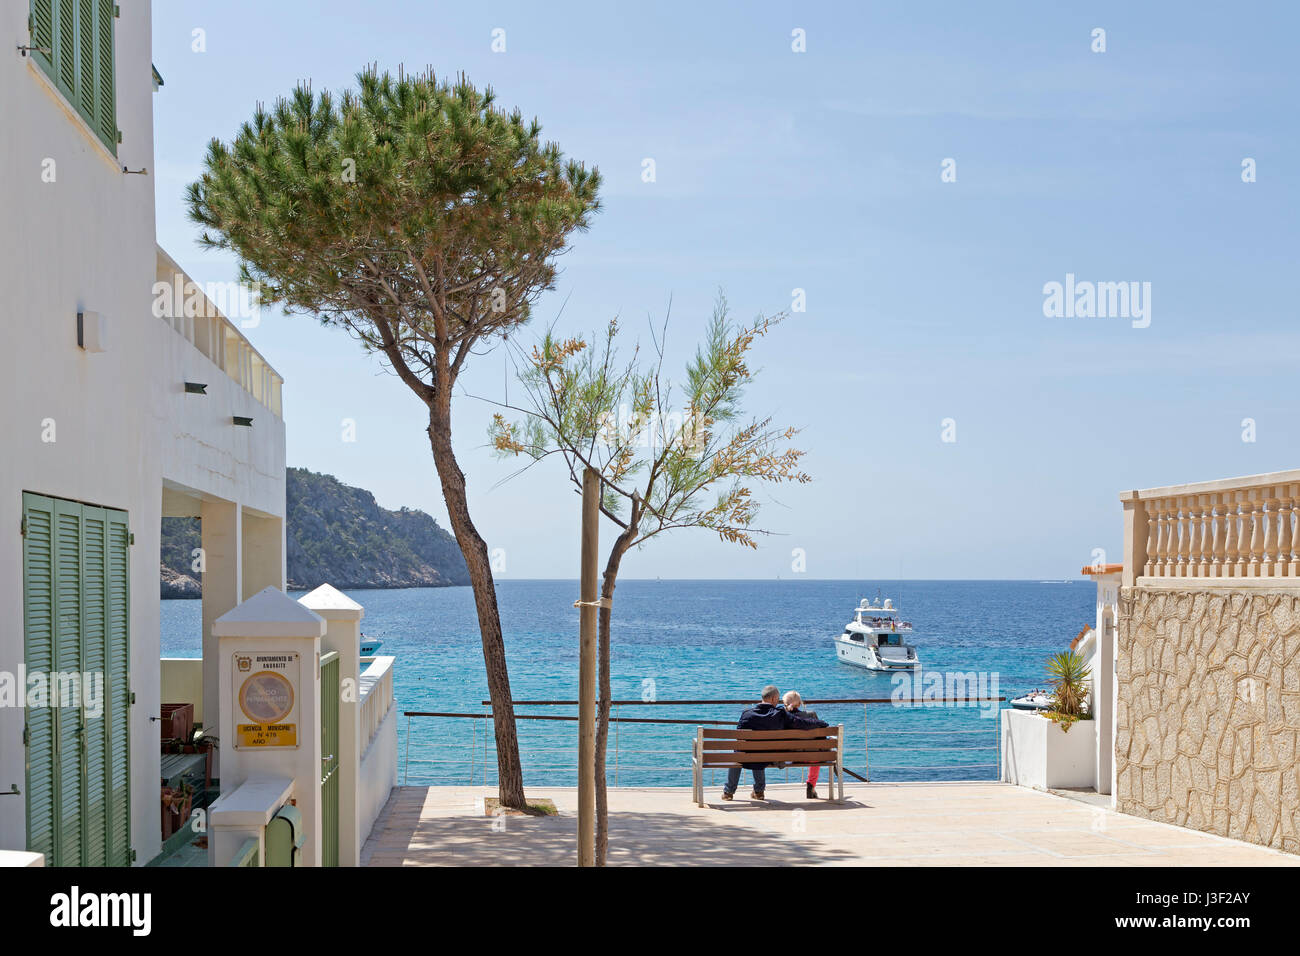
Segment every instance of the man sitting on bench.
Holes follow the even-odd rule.
[[[779,690],[774,684],[763,687],[761,703],[742,712],[736,729],[745,730],[769,731],[797,729],[801,730],[824,728],[829,726],[826,722],[789,713],[781,704]],[[754,788],[751,794],[752,799],[765,800],[765,764],[749,764],[754,779]],[[732,800],[741,776],[741,767],[733,767],[728,770],[727,780],[722,793],[722,800],[727,801]]]

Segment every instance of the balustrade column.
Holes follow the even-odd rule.
[[[1290,577],[1300,576],[1300,527],[1291,527],[1289,539],[1290,553],[1282,556],[1288,559],[1286,574]],[[1288,499],[1290,506],[1285,516],[1289,523],[1293,515],[1300,521],[1300,485],[1289,485],[1288,490]]]
[[[1246,572],[1246,563],[1249,551],[1250,520],[1245,493],[1241,492],[1229,493],[1232,500],[1232,507],[1229,514],[1233,529],[1232,534],[1232,547],[1227,555],[1232,577],[1244,577]]]
[[[1261,572],[1261,560],[1263,552],[1264,519],[1263,506],[1260,490],[1253,490],[1248,493],[1249,500],[1248,505],[1250,512],[1250,538],[1247,577],[1259,577]]]
[[[1224,559],[1226,547],[1226,525],[1225,512],[1227,507],[1224,500],[1228,495],[1212,494],[1210,498],[1214,516],[1212,520],[1212,556],[1209,574],[1213,577],[1225,576]]]
[[[1290,562],[1292,541],[1292,516],[1294,503],[1290,486],[1281,486],[1279,489],[1277,549],[1273,572],[1277,576],[1287,576]]]
[[[1277,544],[1279,532],[1278,527],[1278,519],[1279,501],[1276,488],[1263,489],[1264,528],[1262,562],[1260,572],[1262,576],[1271,577],[1278,573],[1278,559]]]
[[[1187,557],[1180,570],[1183,577],[1193,577],[1197,575],[1199,563],[1198,553],[1200,545],[1200,510],[1197,496],[1190,496],[1185,499],[1185,538],[1183,551]]]
[[[1212,520],[1214,495],[1200,495],[1201,517],[1201,528],[1198,537],[1199,560],[1196,574],[1200,577],[1208,577],[1210,573],[1210,564],[1213,546],[1213,535]]]
[[[1177,559],[1178,536],[1176,503],[1177,499],[1168,498],[1163,501],[1162,528],[1163,543],[1162,548],[1162,576],[1169,577],[1174,576]]]
[[[1152,576],[1159,563],[1159,528],[1158,524],[1159,502],[1154,500],[1142,502],[1147,513],[1148,535],[1146,546],[1146,561],[1142,572],[1143,576]]]
[[[1182,577],[1187,575],[1190,557],[1190,541],[1192,532],[1191,527],[1192,523],[1190,514],[1192,498],[1184,497],[1176,500],[1176,507],[1178,511],[1179,542],[1177,550],[1177,560],[1176,575]]]

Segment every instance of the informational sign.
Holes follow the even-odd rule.
[[[236,688],[236,701],[239,712],[236,716],[235,748],[294,748],[298,747],[297,691],[300,678],[300,655],[296,652],[235,652],[233,658],[234,678],[231,685]]]

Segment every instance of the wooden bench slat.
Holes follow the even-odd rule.
[[[838,727],[767,731],[743,730],[703,729],[702,734],[704,739],[739,740],[777,740],[784,739],[791,740],[825,738],[837,739],[838,735]]]
[[[818,740],[770,740],[748,741],[726,741],[708,740],[704,741],[704,751],[709,752],[750,752],[770,750],[833,751],[838,743],[836,738]]]
[[[750,753],[723,753],[706,751],[703,755],[703,765],[708,766],[762,763],[784,763],[805,765],[832,763],[837,762],[837,754],[833,752],[772,752]]]

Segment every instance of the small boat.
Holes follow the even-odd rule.
[[[382,640],[375,638],[369,638],[362,632],[360,643],[360,656],[373,656],[382,644]]]
[[[1044,710],[1052,707],[1053,699],[1049,693],[1039,689],[1035,689],[1026,694],[1011,700],[1009,706],[1021,710]]]
[[[855,617],[835,639],[837,660],[876,671],[912,670],[921,665],[915,648],[908,640],[913,632],[912,623],[900,620],[898,609],[894,608],[890,599],[880,600],[879,595],[873,604],[863,599],[855,610]]]

